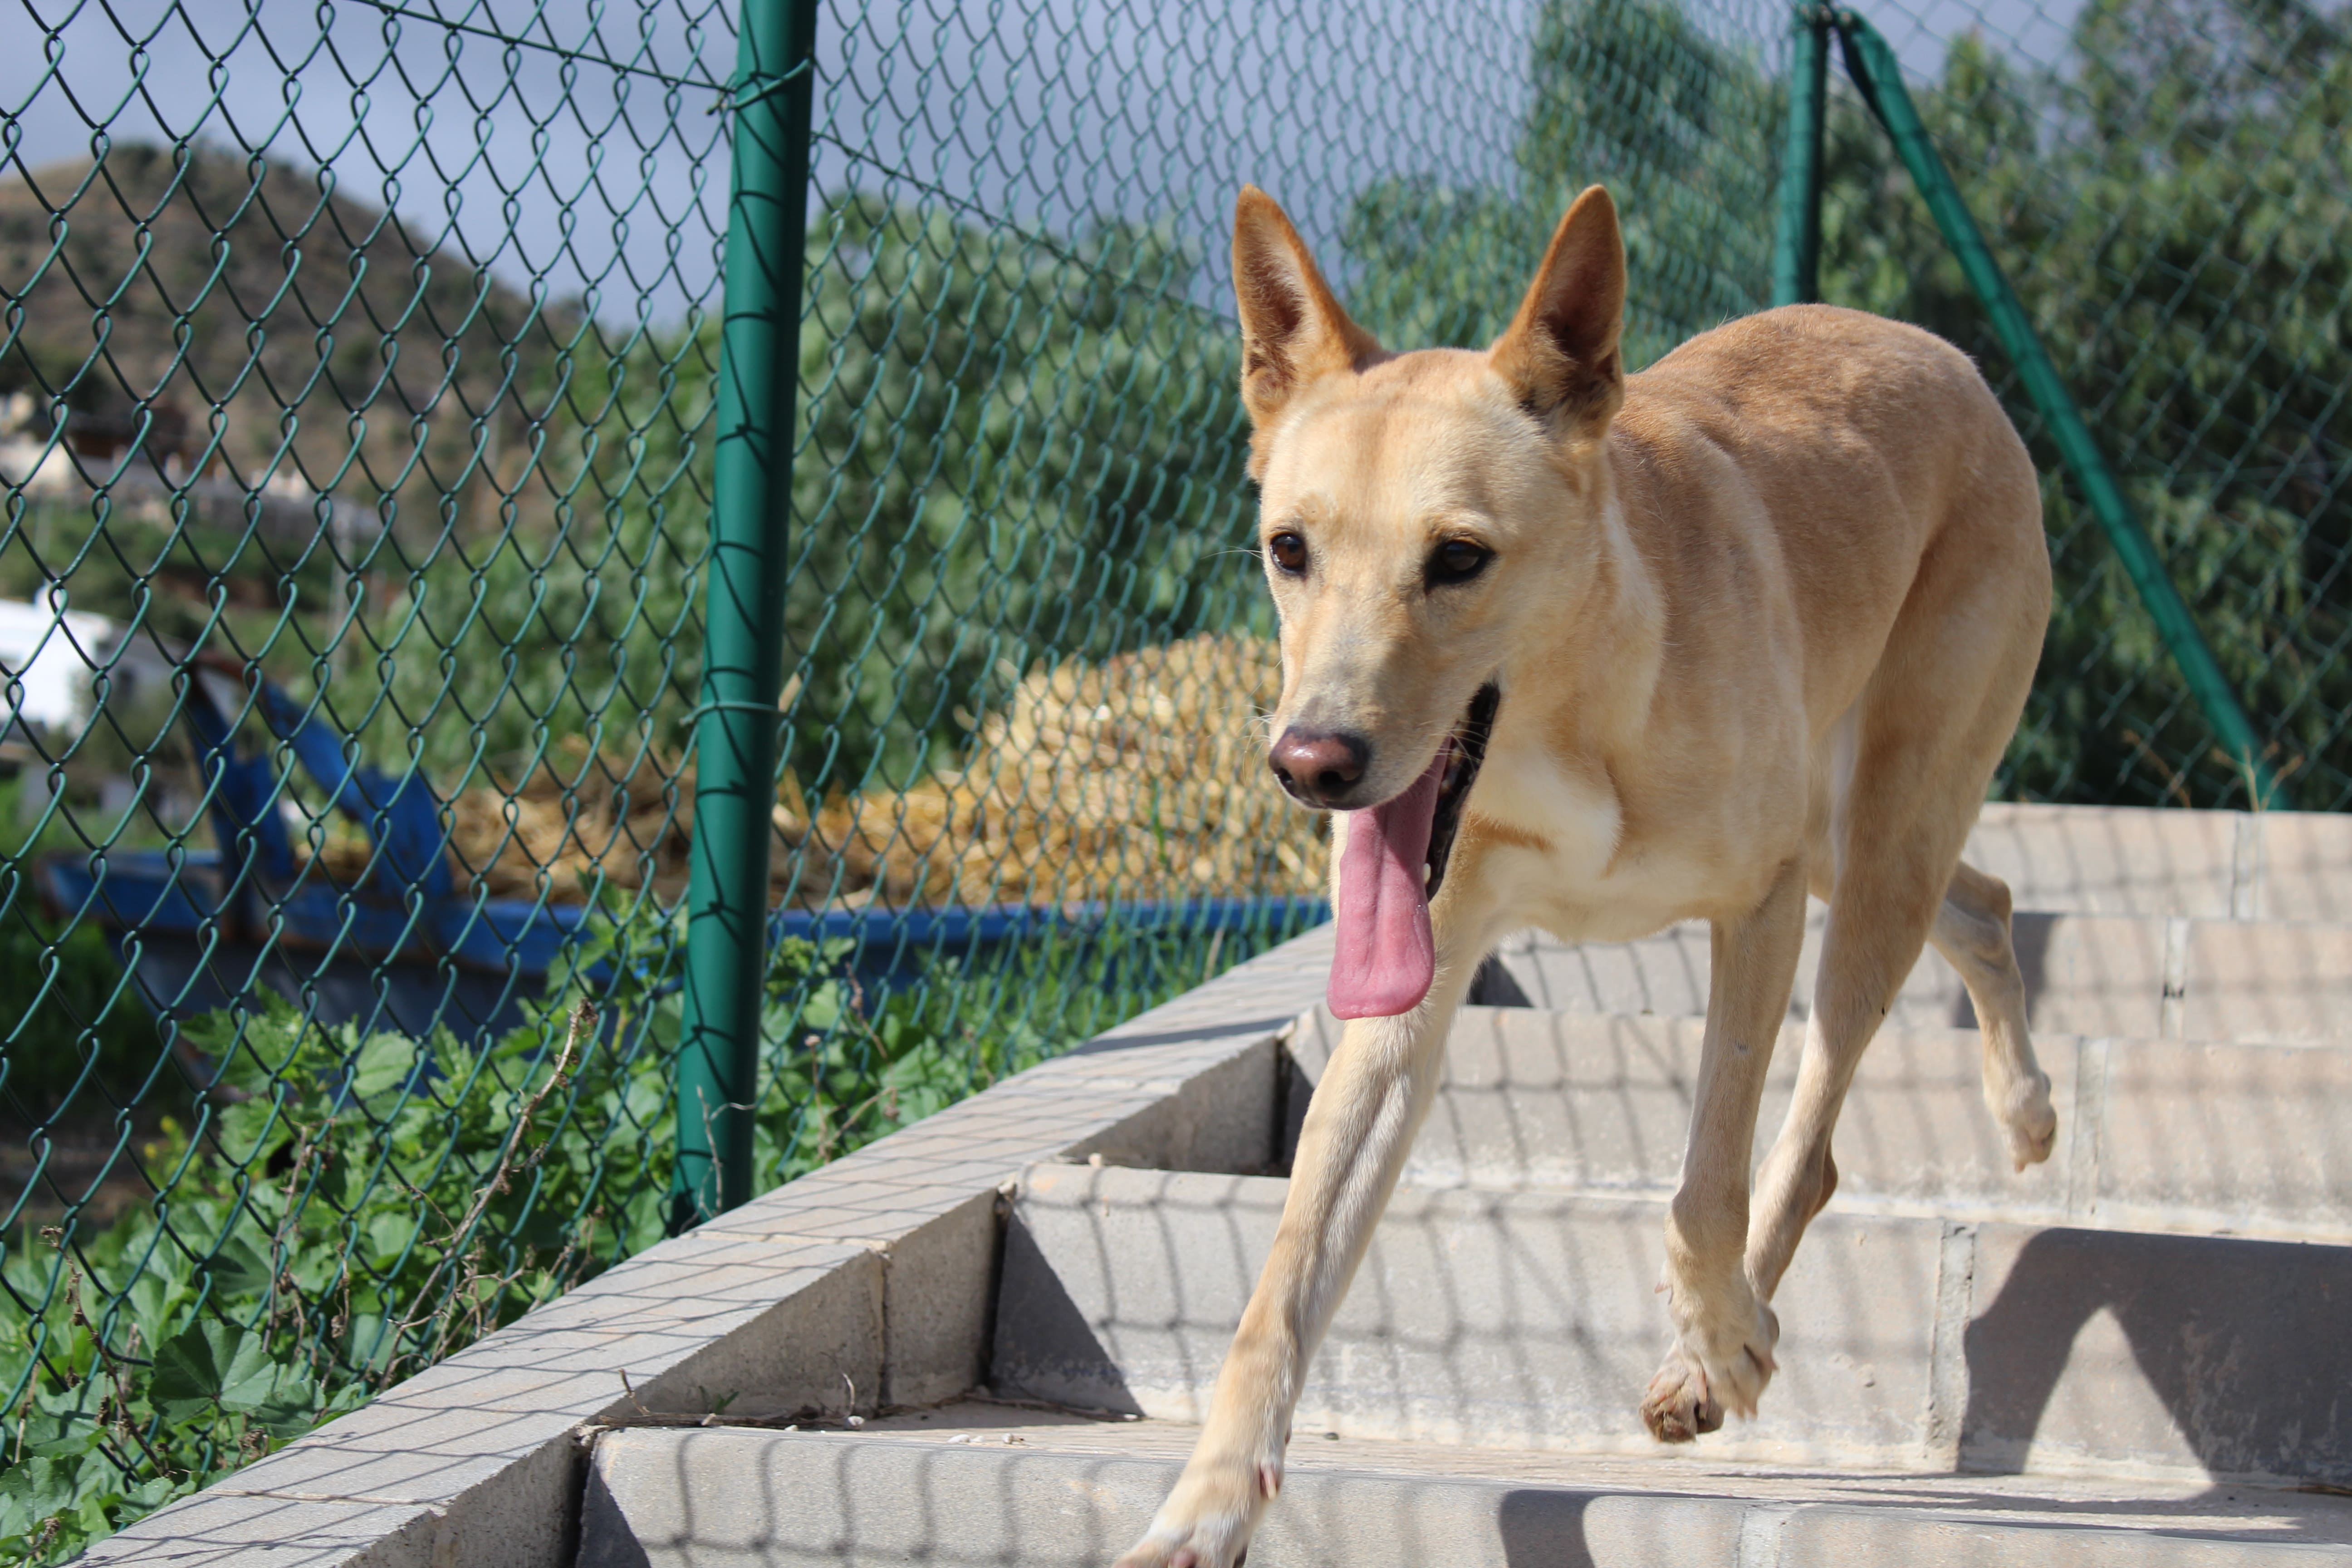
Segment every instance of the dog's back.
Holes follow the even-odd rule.
[[[2036,471],[2002,408],[1969,359],[1947,342],[1913,326],[1840,308],[1807,304],[1740,319],[1691,340],[1627,384],[1625,405],[1611,432],[1631,526],[1653,546],[1658,567],[1681,578],[1668,601],[1722,608],[1769,586],[1739,554],[1770,548],[1784,576],[1805,653],[1805,707],[1818,730],[1846,711],[1878,666],[1896,616],[1923,605],[1909,589],[1928,557],[1970,562],[1967,613],[1996,617],[2012,647],[2038,648],[2050,592]],[[1769,542],[1748,535],[1761,524]]]

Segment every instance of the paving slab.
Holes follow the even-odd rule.
[[[1937,1568],[2293,1568],[2352,1560],[2352,1500],[2196,1485],[1875,1475],[1832,1475],[1675,1459],[1618,1459],[1323,1438],[1302,1427],[1291,1446],[1284,1486],[1250,1552],[1250,1563],[1275,1568],[1834,1568],[1871,1561]],[[619,1431],[598,1437],[583,1520],[581,1568],[813,1568],[818,1564],[1023,1564],[1024,1568],[1101,1568],[1139,1535],[1174,1479],[1196,1430],[1170,1422],[1105,1423],[970,1404],[847,1432]]]

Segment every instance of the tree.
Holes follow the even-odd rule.
[[[813,789],[904,784],[950,759],[975,714],[1039,659],[1100,657],[1255,615],[1213,591],[1249,537],[1234,347],[1225,325],[1190,297],[1198,264],[1161,230],[1109,225],[1068,244],[854,193],[831,201],[811,234],[788,611],[787,665],[795,686],[789,759]]]
[[[1953,42],[1940,80],[1919,97],[1922,113],[2239,694],[2305,806],[2337,808],[2352,790],[2352,752],[2342,733],[2352,702],[2352,607],[2344,578],[2352,525],[2343,405],[2352,371],[2346,317],[2352,276],[2342,232],[2352,187],[2352,55],[2343,18],[2290,0],[2093,0],[2077,17],[2064,58],[2026,67],[1970,35]],[[2064,478],[1976,303],[1875,126],[1847,99],[1832,119],[1824,222],[1824,296],[1927,325],[1970,351],[2000,389],[2041,467],[2057,580],[2052,626],[2034,697],[2008,762],[2008,788],[2038,798],[2245,805],[2247,782],[2222,758],[2072,482]]]

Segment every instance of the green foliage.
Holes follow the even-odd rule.
[[[597,923],[525,1025],[479,1051],[442,1032],[429,1041],[317,1025],[272,993],[252,1010],[208,1015],[185,1030],[206,1068],[191,1125],[171,1118],[130,1157],[159,1195],[101,1229],[78,1222],[9,1244],[0,1274],[0,1552],[49,1563],[326,1420],[660,1237],[672,1162],[671,1063],[680,1027],[680,931],[662,916]],[[849,943],[783,942],[770,973],[763,1033],[770,1045],[754,1116],[755,1163],[762,1184],[787,1180],[925,1116],[1198,979],[1197,937],[1116,931],[1045,936],[978,968],[935,957],[910,984],[870,996],[853,977]],[[1096,1009],[1074,1018],[1039,999],[1082,992]],[[599,1006],[593,1022],[573,1028],[570,1011],[587,996]]]
[[[2227,673],[2305,807],[2339,808],[2352,791],[2352,755],[2341,717],[2352,702],[2352,603],[2344,580],[2352,530],[2342,405],[2352,370],[2352,259],[2341,243],[2342,215],[2352,192],[2352,37],[2340,15],[2269,0],[2092,0],[2076,17],[2066,58],[2026,66],[1972,35],[1954,40],[1939,80],[1916,97],[1932,132]],[[2221,757],[2074,485],[2063,477],[1976,304],[1878,129],[1849,97],[1834,104],[1827,151],[1823,286],[1826,298],[1920,322],[1967,348],[1996,380],[2042,466],[2057,578],[2053,624],[2035,694],[2006,767],[2005,789],[2030,798],[2244,805],[2246,783]]]
[[[796,682],[790,754],[814,791],[908,784],[950,759],[973,714],[1042,656],[1095,658],[1236,619],[1233,597],[1213,595],[1220,557],[1248,540],[1234,344],[1223,324],[1187,299],[1199,263],[1161,229],[1108,223],[1068,244],[857,193],[836,196],[811,224],[788,603],[787,665]]]

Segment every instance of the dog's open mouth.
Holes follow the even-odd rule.
[[[1426,857],[1425,896],[1433,900],[1441,888],[1466,797],[1483,763],[1500,699],[1499,687],[1491,681],[1480,689],[1465,712],[1463,721],[1440,748],[1441,774]]]
[[[1420,778],[1399,795],[1378,806],[1348,814],[1347,841],[1339,863],[1336,902],[1337,944],[1327,999],[1340,1018],[1397,1016],[1421,1004],[1434,980],[1434,953],[1428,906],[1443,883],[1467,795],[1483,763],[1499,703],[1499,688],[1491,682],[1481,689]]]

